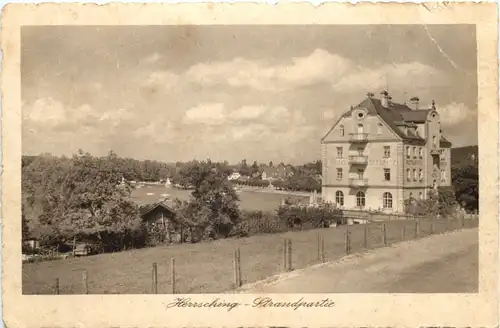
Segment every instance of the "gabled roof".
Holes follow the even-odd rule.
[[[175,210],[170,206],[164,202],[156,202],[158,203],[149,204],[144,206],[140,208],[139,212],[140,212],[141,217],[143,217],[148,214],[160,207],[164,209],[173,213],[175,213]]]
[[[389,101],[389,105],[387,108],[381,105],[381,100],[372,97],[368,97],[361,102],[361,103],[342,115],[342,117],[350,117],[352,110],[362,108],[372,115],[377,115],[400,137],[404,140],[409,140],[420,143],[425,143],[425,139],[416,134],[409,128],[407,135],[398,127],[402,126],[415,127],[415,123],[424,123],[427,119],[427,115],[433,109],[423,109],[415,110],[410,108],[405,104],[400,104]],[[452,146],[451,143],[442,136],[441,139],[441,144]]]
[[[139,212],[140,212],[140,216],[144,219],[146,215],[147,215],[152,212],[158,208],[161,208],[166,210],[174,214],[172,218],[178,222],[181,222],[188,225],[192,226],[196,226],[196,223],[190,220],[185,218],[181,218],[180,216],[176,215],[176,211],[168,204],[162,201],[163,202],[159,202],[147,205],[141,208]]]

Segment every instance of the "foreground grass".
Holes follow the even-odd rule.
[[[303,268],[319,262],[318,255],[318,232],[324,239],[324,249],[327,262],[345,256],[345,226],[335,228],[320,229],[254,236],[240,239],[229,239],[203,243],[166,246],[108,254],[54,261],[22,264],[23,294],[51,294],[57,277],[61,294],[80,294],[84,293],[83,273],[86,269],[88,276],[88,288],[90,294],[137,294],[152,293],[152,263],[156,261],[158,268],[158,293],[171,293],[170,278],[170,259],[175,257],[176,271],[176,293],[218,293],[233,289],[233,253],[236,248],[240,248],[242,279],[243,283],[250,283],[283,272],[283,238],[292,239],[292,264],[294,269]],[[414,239],[414,221],[385,221],[388,244],[394,243],[402,240],[404,227],[404,240]],[[383,247],[383,222],[366,225],[368,233],[368,248]],[[352,252],[363,251],[365,225],[348,226],[351,232]],[[448,223],[444,220],[438,220],[435,225],[435,233],[445,232],[447,225],[450,230],[458,228],[458,222],[454,221]],[[421,221],[419,237],[423,237],[431,234],[431,221]],[[466,227],[477,226],[477,221],[465,220]]]

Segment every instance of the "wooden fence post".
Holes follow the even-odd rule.
[[[325,261],[324,243],[324,238],[322,235],[321,240],[321,262],[324,263]]]
[[[155,262],[153,262],[152,267],[152,290],[153,294],[157,294],[157,263]]]
[[[238,286],[239,288],[242,284],[241,267],[241,259],[240,248],[238,248],[237,251],[237,262],[238,272],[237,270],[238,276]]]
[[[350,233],[349,229],[346,229],[345,234],[345,250],[347,255],[349,255],[351,251],[350,238]]]
[[[290,239],[288,239],[288,271],[292,271],[292,240]]]
[[[321,258],[321,250],[320,252],[321,244],[321,237],[319,231],[317,234],[317,260],[320,260]]]
[[[175,259],[173,258],[171,258],[171,293],[174,294],[176,293],[176,288],[175,284],[176,280],[175,273]]]
[[[82,276],[84,290],[84,294],[88,294],[89,293],[88,288],[88,275],[87,270],[84,270],[83,273],[83,278]]]
[[[414,236],[416,240],[419,236],[419,221],[418,217],[415,221],[415,231]]]
[[[76,245],[76,237],[74,237],[73,240],[72,256],[75,257]]]
[[[388,245],[387,242],[386,225],[385,222],[383,225],[383,240],[384,246],[387,246]]]
[[[285,237],[284,241],[283,254],[284,258],[283,259],[284,267],[284,271],[288,271],[288,252],[288,241]]]
[[[60,291],[59,290],[59,278],[56,278],[55,280],[54,293],[55,295],[59,295]]]
[[[234,283],[236,288],[239,288],[241,285],[241,280],[240,263],[240,259],[239,248],[234,250]]]
[[[364,244],[363,244],[365,249],[368,249],[368,231],[367,231],[368,229],[366,225],[364,228]]]

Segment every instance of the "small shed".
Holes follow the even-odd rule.
[[[174,209],[164,201],[145,206],[140,211],[141,217],[146,226],[154,244],[161,244],[182,243],[189,237],[190,237],[193,224],[177,217]]]

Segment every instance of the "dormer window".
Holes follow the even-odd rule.
[[[382,133],[382,127],[383,127],[382,123],[378,123],[377,126],[377,135],[381,135]]]

